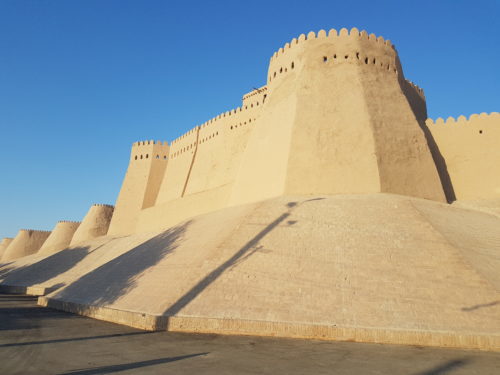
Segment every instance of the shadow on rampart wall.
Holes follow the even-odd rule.
[[[16,286],[31,286],[41,284],[67,271],[72,268],[84,258],[89,252],[89,246],[84,247],[77,247],[64,250],[49,256],[35,263],[17,268],[11,268],[1,275],[3,279],[0,284]],[[63,284],[57,284],[59,288]],[[56,285],[49,287],[54,288]]]
[[[215,281],[227,270],[236,266],[247,259],[260,249],[259,242],[273,230],[286,220],[299,205],[311,201],[325,199],[323,198],[314,198],[299,203],[297,202],[289,202],[287,205],[287,210],[268,225],[248,242],[231,257],[207,275],[186,293],[167,309],[164,311],[163,315],[172,316],[178,313],[206,289],[210,285]],[[298,221],[289,221],[285,224],[288,226],[295,225]]]
[[[109,304],[115,301],[132,289],[136,284],[136,277],[140,274],[156,264],[170,254],[174,252],[192,221],[180,225],[169,229],[164,232],[117,257],[84,275],[60,291],[53,298],[72,301],[76,298],[84,300],[87,305],[100,305]]]
[[[404,78],[399,80],[399,82],[402,91],[405,95],[418,123],[424,134],[437,170],[444,193],[448,203],[455,201],[456,197],[455,193],[448,170],[446,162],[437,144],[425,122],[427,118],[427,110],[425,101]]]

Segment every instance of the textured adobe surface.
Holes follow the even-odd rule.
[[[40,254],[51,254],[62,250],[68,247],[70,244],[75,232],[78,228],[80,224],[79,222],[61,221],[56,224],[56,225],[47,239],[42,246],[39,251]]]
[[[259,203],[226,209],[198,217],[157,234],[116,238],[104,237],[86,245],[80,257],[66,270],[58,269],[61,262],[52,262],[53,270],[47,271],[50,258],[18,264],[20,271],[11,271],[3,282],[12,285],[28,278],[15,274],[39,267],[49,275],[40,285],[63,287],[41,300],[42,304],[141,328],[236,334],[246,334],[478,348],[496,350],[500,348],[500,279],[498,275],[500,246],[500,218],[486,213],[455,208],[440,203],[400,196],[378,194],[349,196],[283,197]],[[71,250],[64,250],[54,256],[70,258]]]
[[[2,259],[3,254],[5,250],[8,246],[13,240],[13,238],[3,238],[1,242],[0,243],[0,259]]]
[[[85,217],[74,233],[70,244],[71,246],[79,244],[81,242],[90,240],[107,234],[113,213],[114,207],[110,205],[98,204],[93,204],[90,208]]]
[[[49,236],[51,232],[47,231],[42,231],[27,229],[21,229],[18,233],[14,239],[3,252],[2,261],[6,261],[15,259],[27,256],[36,253],[41,247],[45,241]]]

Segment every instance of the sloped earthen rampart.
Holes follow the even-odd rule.
[[[4,261],[16,259],[36,253],[42,246],[45,241],[49,236],[51,232],[49,231],[44,231],[29,229],[21,229],[18,233],[14,239],[8,246],[4,252],[1,260]]]
[[[75,232],[71,241],[70,246],[72,246],[82,242],[90,240],[97,237],[103,236],[107,234],[112,217],[113,216],[114,206],[103,204],[95,204],[92,205],[76,231]]]
[[[51,233],[38,252],[40,254],[52,254],[60,251],[67,248],[70,244],[74,234],[78,228],[81,222],[67,221],[59,221],[55,226]]]

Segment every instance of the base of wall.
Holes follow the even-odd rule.
[[[0,293],[11,294],[21,294],[33,296],[43,296],[48,294],[57,289],[58,288],[49,288],[38,286],[18,286],[6,285],[2,284],[0,287]]]
[[[151,331],[159,331],[164,330],[176,332],[236,335],[270,336],[276,337],[371,343],[440,347],[494,351],[500,351],[500,335],[482,335],[435,331],[402,330],[361,327],[341,327],[333,325],[327,325],[304,323],[260,321],[179,316],[167,316],[153,315],[139,312],[119,310],[105,307],[86,305],[43,297],[39,297],[38,301],[39,305],[111,322]]]

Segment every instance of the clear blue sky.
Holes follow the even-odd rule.
[[[265,83],[267,64],[272,53],[294,37],[312,30],[356,27],[389,39],[396,45],[407,77],[425,89],[429,113],[432,118],[484,112],[500,111],[500,33],[499,28],[500,0],[345,1],[236,1],[58,0],[0,0],[0,237],[15,235],[19,228],[51,229],[57,220],[81,220],[91,203],[114,203],[127,166],[131,142],[149,139],[171,140],[215,115],[239,105],[243,94]]]

